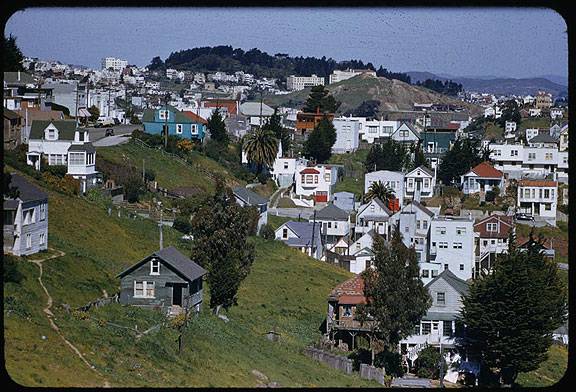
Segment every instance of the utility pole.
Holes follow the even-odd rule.
[[[76,85],[75,98],[75,111],[76,127],[78,127],[78,99],[79,101],[78,94],[78,89],[79,85],[77,81]]]
[[[167,150],[168,138],[168,132],[169,134],[168,127],[168,123],[167,125],[168,117],[168,111],[167,104],[168,106],[169,93],[167,93],[165,97],[165,122],[164,126],[165,138],[165,150]]]
[[[312,255],[312,254],[314,247],[315,232],[316,216],[316,210],[314,210],[313,218],[312,235],[311,243],[310,256],[314,257]]]
[[[262,90],[260,90],[260,114],[259,123],[261,129],[262,127],[262,119],[263,101]]]
[[[159,227],[160,233],[159,242],[160,250],[164,249],[163,248],[163,233],[162,228],[163,224],[162,217],[163,212],[162,210],[161,203],[159,203],[160,213],[160,218]]]
[[[142,172],[143,178],[143,182],[145,182],[145,160],[143,157],[143,165]]]

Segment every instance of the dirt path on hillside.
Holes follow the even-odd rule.
[[[78,349],[78,348],[65,338],[59,328],[53,320],[54,315],[51,310],[50,310],[53,304],[53,300],[47,289],[42,281],[43,269],[42,263],[65,255],[62,251],[51,248],[49,249],[53,251],[58,252],[58,254],[42,259],[28,260],[30,262],[37,265],[39,268],[39,273],[38,280],[47,297],[47,305],[43,310],[52,328],[61,338],[78,356],[88,367],[101,377],[105,377],[100,372],[96,370],[94,366],[89,363]],[[105,378],[104,381],[104,387],[110,387],[109,383]]]

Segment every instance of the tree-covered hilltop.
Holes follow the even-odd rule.
[[[404,73],[391,72],[381,66],[377,69],[371,62],[365,63],[360,60],[337,61],[331,58],[301,57],[303,56],[293,57],[283,53],[277,53],[273,56],[256,48],[245,51],[240,48],[232,48],[232,46],[219,46],[211,47],[207,46],[172,52],[164,62],[158,57],[153,58],[148,69],[155,70],[170,68],[202,72],[211,72],[220,71],[229,73],[238,71],[242,71],[253,74],[257,77],[265,77],[284,78],[292,74],[308,76],[314,74],[327,78],[334,70],[344,70],[349,68],[360,69],[370,69],[377,72],[377,76],[400,80],[410,84],[410,76]]]
[[[457,96],[459,92],[463,91],[463,86],[451,80],[447,80],[443,81],[435,79],[435,80],[430,79],[426,79],[424,82],[418,81],[416,85],[424,87],[445,95],[452,96]]]

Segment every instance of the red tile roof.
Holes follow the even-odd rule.
[[[299,173],[304,174],[319,174],[321,173],[317,170],[312,168],[308,168],[304,169]]]
[[[471,171],[478,175],[480,177],[495,178],[499,178],[503,176],[503,173],[495,168],[487,162],[482,162],[472,169]]]
[[[207,121],[198,115],[192,112],[188,111],[182,111],[183,114],[194,121],[203,124],[207,124]]]
[[[531,180],[523,179],[518,182],[518,186],[524,186],[545,187],[553,187],[557,186],[557,182],[556,181],[546,180]]]
[[[349,297],[360,297],[364,298],[364,283],[363,279],[361,275],[356,275],[356,276],[343,282],[335,287],[332,291],[330,295],[332,297],[340,298],[344,296]]]

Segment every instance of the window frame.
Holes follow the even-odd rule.
[[[156,276],[160,275],[160,265],[161,263],[159,259],[153,258],[150,262],[150,275],[156,275]]]

